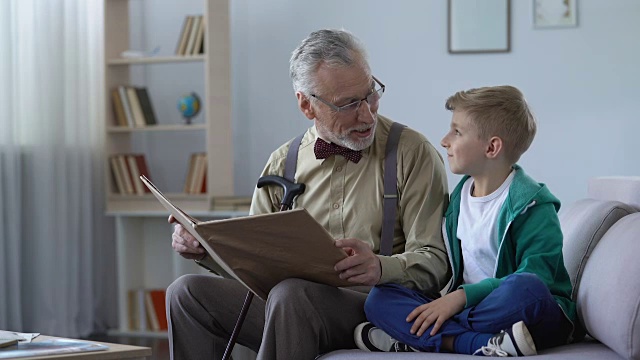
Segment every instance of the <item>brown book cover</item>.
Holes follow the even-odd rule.
[[[121,194],[126,194],[126,190],[123,177],[121,173],[119,162],[116,155],[112,155],[109,159],[111,170],[115,183],[115,192]]]
[[[148,166],[146,160],[146,158],[144,154],[135,154],[134,156],[135,158],[137,167],[140,175],[143,175],[148,178],[151,179],[151,177]],[[150,193],[151,191],[145,186],[143,186],[143,189],[144,193]],[[140,182],[139,178],[138,181]]]
[[[111,93],[113,106],[114,118],[114,124],[117,126],[126,126],[128,125],[124,108],[122,103],[120,97],[118,89],[111,90]]]
[[[220,275],[229,278],[236,279],[261,299],[266,299],[269,292],[277,283],[289,278],[299,278],[338,287],[354,285],[340,278],[333,267],[337,262],[347,257],[345,252],[335,246],[333,237],[303,208],[280,212],[219,220],[202,222],[190,216],[172,204],[148,179],[142,177],[143,182],[161,203],[191,235],[197,239],[213,260],[205,263]]]
[[[185,181],[184,188],[184,193],[190,194],[191,193],[191,189],[193,178],[195,172],[197,157],[198,155],[199,154],[195,153],[190,155],[189,165]]]
[[[132,177],[131,179],[133,184],[135,194],[140,195],[144,195],[146,187],[142,183],[139,178],[141,174],[138,167],[135,155],[130,154],[126,155],[126,159],[129,171]]]

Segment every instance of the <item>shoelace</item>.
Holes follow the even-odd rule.
[[[503,330],[498,335],[493,337],[489,339],[488,345],[482,347],[475,352],[474,351],[474,355],[481,351],[484,356],[492,356],[496,355],[499,357],[507,357],[510,355],[505,351],[501,347],[505,333]]]
[[[391,352],[414,352],[414,350],[408,345],[398,341],[394,343],[391,349]]]

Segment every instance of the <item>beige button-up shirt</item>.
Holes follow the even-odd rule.
[[[434,295],[447,284],[448,268],[446,252],[441,233],[441,222],[448,199],[446,177],[443,161],[440,155],[424,136],[409,128],[404,128],[398,145],[397,186],[399,196],[398,209],[395,225],[392,256],[379,255],[382,267],[382,275],[379,283],[396,283]],[[373,144],[363,151],[363,158],[356,164],[336,154],[324,159],[315,159],[314,144],[318,135],[314,126],[307,130],[300,144],[295,181],[306,185],[306,191],[295,199],[293,208],[305,208],[335,239],[356,238],[369,243],[375,252],[379,253],[383,213],[383,181],[385,148],[392,121],[378,114],[378,123]],[[279,211],[283,190],[277,186],[269,186],[254,190],[251,214],[259,214]],[[261,176],[270,175],[283,176],[290,140],[272,153]]]

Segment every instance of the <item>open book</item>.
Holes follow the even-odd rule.
[[[270,290],[278,283],[288,278],[299,278],[335,286],[352,286],[355,285],[339,278],[333,266],[339,261],[347,257],[345,252],[335,246],[333,238],[305,209],[296,209],[287,211],[228,219],[202,222],[190,216],[175,206],[144,176],[139,176],[142,181],[162,204],[190,234],[196,238],[211,257],[217,266],[216,270],[221,276],[238,280],[257,296],[265,301]]]

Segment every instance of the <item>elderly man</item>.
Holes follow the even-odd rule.
[[[410,129],[394,126],[391,120],[378,114],[379,103],[386,86],[371,73],[365,50],[356,37],[344,30],[321,30],[312,33],[294,50],[290,62],[290,72],[299,109],[313,124],[301,137],[286,143],[272,153],[262,174],[283,176],[289,147],[297,147],[295,181],[306,184],[306,191],[295,200],[294,208],[305,208],[336,240],[336,246],[344,249],[349,256],[335,264],[336,275],[356,285],[395,283],[419,290],[434,298],[445,284],[448,274],[447,256],[441,234],[441,221],[447,198],[446,176],[442,159],[432,145],[420,134]],[[259,359],[310,359],[332,350],[354,348],[353,329],[365,319],[363,307],[367,294],[355,288],[338,288],[299,279],[288,279],[274,286],[266,301],[254,299],[237,341],[256,351]],[[170,344],[173,359],[209,359],[222,357],[247,290],[236,281],[203,275],[186,275],[176,280],[167,290]],[[211,260],[197,242],[179,225],[175,225],[172,245],[175,251],[206,266]],[[252,215],[278,211],[283,189],[271,187],[255,189],[251,209]],[[399,134],[391,167],[393,196],[384,196],[386,142],[394,131]],[[382,209],[386,198],[397,198],[390,211]],[[387,235],[382,235],[385,215],[389,219]],[[388,256],[382,255],[385,245],[385,237]]]

